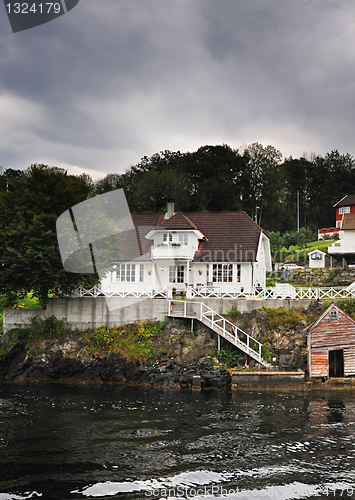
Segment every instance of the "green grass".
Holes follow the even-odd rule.
[[[317,249],[327,253],[327,248],[336,240],[322,240],[318,241],[314,241],[307,244],[305,248],[297,245],[291,245],[288,250],[285,246],[280,250],[282,251],[277,252],[277,258],[285,262],[294,262],[307,266],[308,264],[308,254],[312,251]]]
[[[317,249],[321,250],[322,251],[327,252],[327,248],[333,244],[336,240],[321,240],[319,241],[311,242],[307,244],[307,252]]]

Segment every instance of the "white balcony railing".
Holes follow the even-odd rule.
[[[338,242],[336,245],[334,244],[328,247],[328,253],[331,254],[355,254],[355,246],[345,245],[340,245]]]
[[[196,248],[190,245],[185,245],[173,244],[162,244],[152,247],[151,254],[153,260],[160,259],[181,259],[192,260],[195,254]]]

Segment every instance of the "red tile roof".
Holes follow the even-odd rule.
[[[150,230],[159,228],[168,230],[172,229],[177,230],[182,229],[198,230],[204,235],[205,239],[200,241],[198,249],[195,254],[194,261],[207,262],[255,262],[257,254],[260,236],[262,230],[245,212],[191,213],[184,213],[179,212],[169,219],[164,219],[164,214],[151,213],[145,214],[131,214],[135,230],[124,231],[124,242],[119,260],[149,260],[152,240],[148,240],[144,237]]]
[[[216,213],[190,213],[184,214],[194,222],[199,229],[209,239],[206,241],[202,241],[194,257],[194,261],[219,262],[255,262],[257,254],[260,236],[262,229],[244,212],[220,212]]]
[[[150,260],[150,250],[154,240],[149,240],[145,238],[145,235],[164,220],[164,214],[156,213],[146,213],[144,214],[132,214],[132,219],[135,229],[124,230],[122,234],[122,241],[120,245],[120,253],[118,257],[118,261],[127,261],[135,259],[146,260]]]
[[[351,213],[348,213],[343,215],[341,230],[355,230],[355,214]]]
[[[194,230],[198,229],[191,219],[185,215],[181,212],[176,212],[173,216],[168,219],[164,219],[163,222],[159,223],[159,227],[166,229],[174,229],[174,230],[178,229],[182,230],[187,229],[194,229]]]

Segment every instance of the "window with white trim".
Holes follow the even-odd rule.
[[[241,265],[239,264],[237,264],[236,282],[239,282],[237,283],[241,282]]]
[[[331,310],[329,316],[331,321],[332,320],[338,320],[338,311],[336,310]]]
[[[346,207],[340,207],[339,210],[339,214],[343,214],[350,213],[350,206]]]
[[[165,243],[169,243],[167,242],[171,243],[173,239],[173,237],[172,233],[164,233],[163,236],[163,242]]]
[[[180,233],[179,236],[179,241],[181,245],[188,245],[188,233]]]
[[[142,264],[140,264],[139,280],[140,282],[144,282],[144,265]]]
[[[212,276],[213,278],[213,282],[233,282],[233,266],[234,265],[225,263],[226,264],[213,264],[213,272]]]
[[[135,270],[135,264],[118,264],[116,270],[116,281],[121,282],[135,282],[136,273]]]
[[[169,266],[169,282],[172,283],[184,283],[184,276],[185,274],[183,265],[180,265],[176,266]]]

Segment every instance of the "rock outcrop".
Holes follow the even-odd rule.
[[[166,336],[152,339],[153,351],[154,355],[143,361],[131,361],[122,353],[114,351],[109,352],[105,355],[98,355],[88,356],[80,334],[74,335],[61,344],[52,340],[45,340],[33,350],[20,343],[16,343],[9,351],[8,355],[0,362],[0,375],[3,380],[22,382],[62,382],[87,383],[132,383],[156,387],[161,387],[178,389],[191,388],[193,384],[193,377],[199,374],[202,388],[222,388],[230,384],[231,380],[229,372],[225,369],[214,365],[213,359],[206,354],[215,350],[216,340],[213,333],[203,326],[199,327],[196,332],[189,331],[183,323],[178,321],[172,321],[167,327]],[[6,343],[4,335],[1,342]]]

